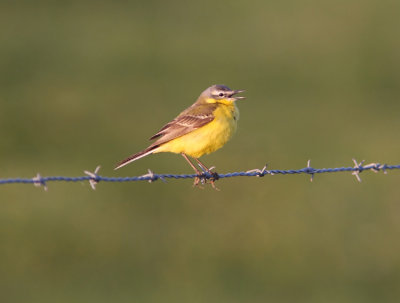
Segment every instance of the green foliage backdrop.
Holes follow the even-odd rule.
[[[4,1],[0,5],[0,177],[33,177],[38,171],[43,175],[81,175],[83,170],[102,165],[101,174],[111,176],[142,175],[150,168],[157,173],[187,173],[192,171],[180,156],[163,154],[146,158],[118,171],[113,171],[114,163],[146,146],[148,137],[195,100],[202,90],[215,83],[246,90],[247,99],[240,102],[241,117],[237,135],[225,148],[202,159],[222,172],[261,168],[267,162],[275,169],[302,168],[310,158],[314,167],[352,166],[351,157],[368,162],[399,164],[400,96],[400,3],[392,0],[340,1],[136,1]],[[398,302],[400,295],[400,225],[399,172],[393,171],[389,175],[364,173],[360,185],[351,174],[318,175],[311,184],[306,176],[267,176],[263,178],[235,178],[218,181],[220,190],[192,188],[190,180],[149,183],[101,184],[92,192],[88,183],[51,183],[48,193],[31,185],[8,185],[0,187],[0,295],[2,302],[375,302]]]

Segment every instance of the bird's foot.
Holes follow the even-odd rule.
[[[211,176],[212,177],[208,179],[208,180],[212,186],[215,190],[219,191],[220,190],[216,187],[215,183],[219,178],[219,176],[217,172],[213,172],[212,170],[216,167],[211,167],[208,171],[208,172]]]
[[[206,173],[202,173],[197,175],[194,179],[193,187],[198,187],[202,189],[204,189],[205,188],[201,185],[204,185],[208,183],[216,190],[219,191],[220,189],[216,187],[215,183],[219,178],[219,176],[217,172],[213,172],[210,170],[214,168],[212,168]],[[211,178],[210,176],[211,174]]]
[[[220,189],[216,187],[215,182],[217,179],[210,179],[210,183],[215,190],[220,191]]]
[[[197,187],[201,189],[205,189],[203,188],[205,187],[201,186],[205,184],[204,180],[204,176],[203,174],[199,174],[194,178],[193,187]]]

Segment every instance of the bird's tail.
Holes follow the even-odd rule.
[[[158,146],[151,146],[146,149],[142,151],[132,155],[118,163],[114,170],[118,169],[132,162],[151,154],[154,153]]]

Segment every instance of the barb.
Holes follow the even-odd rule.
[[[90,177],[89,182],[90,185],[93,190],[97,189],[96,188],[97,183],[98,185],[99,179],[98,172],[101,167],[100,165],[98,166],[97,166],[94,172],[92,172],[85,170],[84,173]]]
[[[44,190],[48,189],[47,184],[50,182],[76,182],[89,181],[90,186],[94,191],[98,182],[129,182],[144,181],[153,182],[159,179],[166,183],[166,179],[193,179],[197,177],[201,177],[205,180],[215,178],[215,176],[207,172],[202,173],[201,176],[194,174],[156,174],[149,169],[147,174],[131,177],[105,177],[97,174],[101,166],[97,166],[94,172],[84,170],[85,176],[72,177],[60,176],[53,176],[43,177],[38,173],[34,178],[18,178],[0,179],[0,185],[21,183],[26,184],[33,184],[38,187],[43,186]],[[390,170],[400,169],[400,165],[392,165],[373,163],[363,165],[364,161],[358,162],[353,158],[354,167],[322,168],[315,168],[311,167],[311,162],[309,159],[305,168],[290,170],[267,170],[267,164],[261,169],[254,169],[246,171],[237,172],[222,174],[218,174],[219,179],[235,177],[263,177],[266,175],[275,175],[280,174],[284,175],[295,174],[307,174],[311,176],[310,181],[313,182],[315,174],[345,172],[351,172],[360,183],[361,181],[360,174],[364,171],[372,171],[376,173],[382,171],[385,175]]]
[[[39,187],[43,186],[44,190],[47,191],[48,189],[48,188],[45,182],[39,173],[36,173],[38,174],[34,177],[32,179],[34,186]]]

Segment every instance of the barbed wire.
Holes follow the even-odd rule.
[[[312,168],[308,159],[307,167],[299,169],[289,170],[267,170],[267,164],[261,169],[254,169],[246,171],[237,172],[222,174],[213,174],[204,171],[201,175],[193,174],[156,174],[149,169],[147,174],[131,177],[105,177],[98,174],[100,167],[99,165],[93,172],[84,170],[85,176],[72,177],[62,176],[51,176],[43,177],[38,173],[34,178],[16,178],[0,179],[0,185],[11,184],[33,184],[36,186],[43,186],[44,190],[48,190],[47,183],[52,182],[76,182],[89,181],[90,186],[94,191],[98,182],[127,182],[144,181],[153,182],[159,180],[166,182],[167,179],[193,179],[197,178],[203,185],[209,180],[214,180],[235,177],[263,177],[266,175],[276,175],[280,174],[284,175],[295,174],[307,174],[311,176],[310,181],[313,181],[314,175],[324,173],[351,172],[359,182],[361,182],[360,173],[364,171],[372,171],[376,173],[381,171],[386,175],[388,170],[400,169],[400,165],[392,165],[373,163],[363,165],[365,161],[358,162],[353,158],[354,166],[352,167],[322,168]]]

